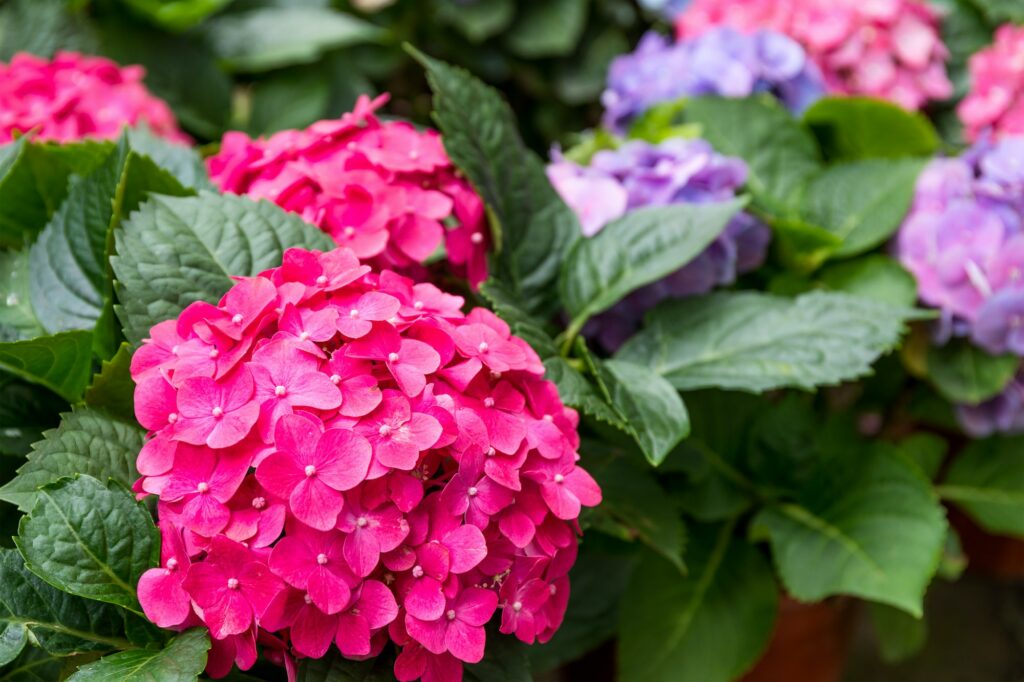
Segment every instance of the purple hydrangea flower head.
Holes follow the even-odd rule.
[[[956,413],[961,426],[968,435],[977,438],[984,438],[997,433],[1017,434],[1024,433],[1024,374],[1019,372],[1001,394],[976,405],[957,405]]]
[[[733,198],[746,179],[747,169],[743,160],[718,154],[704,139],[671,139],[658,145],[636,140],[624,143],[617,149],[600,151],[594,155],[589,166],[584,167],[567,160],[556,152],[553,163],[548,167],[548,176],[565,201],[579,216],[585,236],[593,236],[607,224],[634,209],[680,203],[722,202]],[[659,281],[637,290],[611,309],[593,318],[583,331],[609,350],[615,350],[636,331],[646,311],[663,300],[706,293],[716,287],[732,284],[738,275],[759,268],[765,257],[770,237],[769,228],[748,214],[741,213],[734,217],[714,242],[693,261]]]
[[[799,113],[825,93],[820,75],[799,44],[781,33],[766,31],[744,34],[727,27],[711,29],[698,37],[675,43],[657,33],[649,32],[641,40],[634,52],[617,58],[612,63],[602,101],[605,108],[604,124],[612,131],[623,133],[633,119],[659,103],[675,101],[687,96],[714,95],[741,97],[760,92],[771,92],[793,111]]]
[[[916,277],[921,301],[939,309],[961,327],[966,327],[971,338],[977,345],[992,353],[1013,352],[1024,357],[1024,166],[1024,138],[1006,138],[994,143],[985,138],[958,158],[934,160],[918,179],[914,203],[897,236],[896,250],[901,263]]]

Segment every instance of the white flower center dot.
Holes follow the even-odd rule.
[[[166,568],[171,571],[175,571],[178,567],[179,563],[176,558],[169,558],[166,564]]]
[[[333,384],[338,385],[341,381],[341,376],[337,374],[333,374],[330,376],[330,380]]]
[[[286,387],[283,385],[276,385],[274,391],[276,396],[281,397],[285,395],[287,391]]]
[[[310,338],[310,334],[306,331],[302,331],[299,336],[300,340],[305,341],[309,339]]]
[[[199,494],[206,494],[209,490],[209,484],[206,482],[201,482],[197,485],[196,489]]]
[[[235,590],[239,590],[239,583],[238,579],[234,578],[228,578],[227,585],[228,589]]]
[[[222,408],[218,406],[212,407],[211,413],[214,418],[218,418],[222,417],[224,413]]]
[[[327,564],[329,559],[327,555],[323,553],[319,553],[316,558],[317,563],[322,566]]]
[[[391,434],[392,428],[386,424],[382,424],[379,428],[378,432],[381,437],[387,437]]]
[[[210,359],[214,359],[218,357],[219,353],[218,349],[215,348],[210,350],[209,355]]]
[[[523,606],[522,602],[518,601],[517,601],[512,604],[513,611],[517,612],[517,613],[521,611]]]
[[[478,346],[478,351],[481,353],[485,353],[489,350],[489,346],[487,342],[486,341],[482,341]]]
[[[484,406],[488,408],[492,408],[494,406],[495,402],[493,398],[491,397],[486,397],[483,401]]]
[[[366,527],[368,524],[368,519],[365,517],[359,517],[356,522],[357,526],[361,528]]]
[[[304,597],[304,602],[308,605],[312,604],[312,600],[309,594],[307,593]]]
[[[167,420],[169,424],[174,424],[178,419],[178,414],[173,412],[169,414],[168,415]]]
[[[412,574],[415,578],[419,578],[424,575],[424,571],[421,566],[417,565],[412,568]]]
[[[546,414],[541,418],[545,421],[549,422],[553,422],[554,417],[550,414]]]
[[[565,479],[563,475],[561,474],[556,474],[554,477],[554,481],[559,484],[563,483]]]
[[[349,317],[352,318],[356,318],[360,315],[358,309],[351,309],[349,312]]]
[[[328,282],[328,278],[324,275],[319,275],[315,281],[318,286],[325,286]]]
[[[467,492],[468,496],[473,497],[474,497],[478,494],[479,490],[475,486],[471,486],[473,487],[468,488]]]
[[[422,310],[424,308],[424,304],[422,301],[416,300],[413,305],[414,309],[418,310]]]
[[[478,245],[482,243],[484,239],[483,233],[476,232],[471,235],[470,240],[472,244]]]
[[[390,363],[394,364],[398,363],[400,358],[399,357],[398,353],[393,352],[389,354],[387,358]]]
[[[254,508],[258,510],[264,508],[266,505],[266,499],[260,496],[253,498],[251,505]]]
[[[491,447],[489,447],[486,452],[486,455],[490,457],[495,456],[496,452],[495,448]]]
[[[232,318],[232,322],[236,325],[240,325],[243,321],[244,319],[243,315],[239,314],[235,314]]]
[[[451,609],[446,612],[446,616],[448,620],[453,620],[456,618],[456,614],[455,610]]]
[[[305,465],[304,472],[306,477],[314,477],[317,472],[315,465]]]
[[[355,232],[355,228],[351,226],[348,226],[343,229],[343,234],[346,238],[350,238],[354,236]]]

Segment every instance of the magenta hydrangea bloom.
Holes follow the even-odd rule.
[[[179,130],[175,117],[166,103],[150,94],[143,83],[144,69],[139,66],[120,66],[106,58],[82,55],[74,52],[58,52],[52,61],[26,53],[17,53],[9,63],[0,62],[0,144],[10,142],[18,135],[32,132],[37,139],[69,142],[84,139],[113,139],[120,135],[124,127],[146,126],[155,134],[173,141],[187,143],[190,139]]]
[[[475,287],[487,277],[486,253],[490,240],[483,203],[469,184],[453,166],[436,131],[420,131],[405,122],[378,120],[374,112],[388,100],[385,94],[373,100],[361,96],[353,111],[336,120],[320,121],[303,130],[283,130],[265,139],[253,139],[240,132],[229,132],[224,136],[219,153],[207,159],[211,180],[224,191],[269,200],[325,230],[341,246],[350,248],[360,260],[375,266],[419,277],[423,263],[444,243],[448,262]],[[343,317],[359,309],[345,331],[368,330],[366,323],[389,319],[373,298],[338,313]]]
[[[564,406],[535,352],[487,309],[462,313],[462,299],[388,271],[374,272],[345,247],[326,253],[289,249],[280,267],[238,281],[217,305],[194,302],[174,320],[156,325],[132,360],[138,419],[150,432],[139,459],[138,495],[155,495],[163,540],[161,564],[142,575],[138,592],[145,614],[158,626],[179,629],[206,624],[214,641],[207,672],[216,678],[253,665],[260,647],[269,659],[292,667],[295,657],[322,657],[333,645],[348,658],[374,656],[391,640],[400,649],[394,673],[401,679],[461,680],[462,664],[480,661],[486,645],[485,623],[497,618],[500,630],[526,642],[547,641],[562,622],[568,598],[568,569],[576,559],[579,511],[602,500],[598,485],[578,464],[577,412]]]
[[[698,36],[716,26],[729,26],[747,33],[765,29],[783,33],[802,45],[821,71],[829,92],[880,97],[912,110],[920,109],[930,101],[946,99],[952,95],[953,87],[946,73],[945,62],[949,53],[940,36],[938,12],[923,0],[694,0],[677,16],[676,27],[680,39]]]
[[[638,140],[626,142],[617,149],[598,151],[586,167],[567,160],[555,151],[547,172],[552,183],[579,218],[584,235],[593,236],[610,222],[637,208],[682,203],[701,203],[726,201],[733,198],[746,179],[747,169],[742,159],[720,155],[704,140],[686,140],[676,138],[654,145]],[[727,226],[717,239],[693,261],[660,281],[640,289],[609,310],[593,318],[584,329],[584,333],[595,338],[608,350],[614,351],[635,332],[646,312],[663,300],[707,293],[717,286],[732,284],[737,276],[757,268],[764,260],[770,238],[769,228],[746,213],[739,213]]]
[[[1024,134],[1024,27],[1007,24],[996,30],[994,43],[972,55],[969,60],[970,90],[958,106],[958,114],[965,127],[967,139],[974,141],[987,131],[997,137]]]

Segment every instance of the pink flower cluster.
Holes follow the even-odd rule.
[[[289,249],[280,267],[240,280],[216,305],[194,302],[176,319],[157,324],[132,361],[137,419],[151,433],[137,460],[139,495],[156,494],[163,541],[161,566],[144,573],[137,590],[146,615],[158,625],[175,629],[205,623],[214,639],[209,674],[225,675],[234,661],[245,670],[255,661],[257,644],[291,666],[291,656],[322,657],[334,642],[344,656],[359,659],[379,654],[389,640],[400,648],[394,671],[399,680],[459,681],[463,662],[478,662],[484,654],[485,625],[500,608],[501,630],[527,642],[546,641],[561,624],[568,598],[568,572],[575,560],[580,507],[599,504],[601,491],[578,462],[577,412],[564,406],[535,352],[492,313],[479,307],[464,315],[463,299],[387,271],[373,272],[344,247],[325,253]]]
[[[487,278],[486,254],[489,240],[483,203],[466,180],[454,168],[436,131],[420,132],[406,122],[380,122],[373,114],[387,99],[386,94],[372,101],[364,96],[359,99],[354,110],[337,120],[319,121],[303,131],[287,130],[257,141],[238,131],[225,134],[220,152],[207,161],[212,180],[224,191],[267,199],[317,225],[371,266],[419,275],[417,266],[429,258],[444,241],[448,260],[455,271],[475,286]]]
[[[992,131],[997,137],[1024,134],[1024,28],[1008,24],[996,30],[994,43],[971,56],[969,63],[971,90],[958,106],[958,113],[966,129],[966,137],[973,142],[985,131]]]
[[[167,139],[187,143],[190,139],[178,129],[175,118],[166,103],[150,94],[142,82],[144,71],[140,66],[121,67],[108,59],[60,51],[51,61],[26,53],[19,53],[7,64],[0,62],[0,145],[12,141],[16,135],[34,131],[37,139],[65,142],[86,138],[109,139],[117,137],[125,126],[147,125],[152,132]]]
[[[947,99],[953,91],[944,66],[949,52],[940,39],[938,13],[922,0],[694,0],[677,18],[677,31],[680,37],[694,37],[713,27],[723,25],[750,32],[765,29],[781,32],[802,44],[821,71],[830,92],[881,97],[913,110],[919,109],[929,101]]]

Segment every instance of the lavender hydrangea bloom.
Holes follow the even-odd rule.
[[[997,143],[982,141],[959,158],[934,160],[924,171],[918,181],[914,203],[897,236],[896,249],[901,262],[917,279],[920,297],[924,302],[938,308],[968,332],[975,344],[993,353],[1013,352],[1024,356],[1024,153],[1024,138],[1007,138]]]
[[[823,82],[817,69],[807,58],[802,46],[783,34],[769,31],[744,34],[727,27],[709,30],[699,37],[675,43],[657,33],[649,32],[642,39],[633,53],[617,57],[610,67],[607,88],[601,96],[605,108],[604,125],[611,130],[622,134],[633,119],[655,105],[689,96],[710,95],[741,97],[760,92],[771,92],[793,111],[799,113],[825,93]]]
[[[579,217],[585,234],[591,237],[608,223],[633,209],[677,203],[721,202],[733,198],[746,179],[747,169],[742,160],[718,154],[705,140],[671,139],[656,146],[642,141],[628,141],[617,149],[597,152],[588,167],[582,167],[554,153],[554,161],[548,168],[548,175],[557,190]],[[607,350],[614,351],[636,331],[646,311],[662,300],[706,293],[715,287],[733,283],[738,275],[759,267],[764,260],[770,236],[768,228],[748,214],[742,213],[734,217],[714,242],[692,262],[661,280],[636,291],[611,309],[593,318],[583,330],[585,335],[595,338]]]
[[[957,407],[957,418],[966,433],[974,438],[984,438],[997,433],[1019,434],[1024,432],[1024,374],[1018,373],[1002,393],[977,405],[961,405]]]

